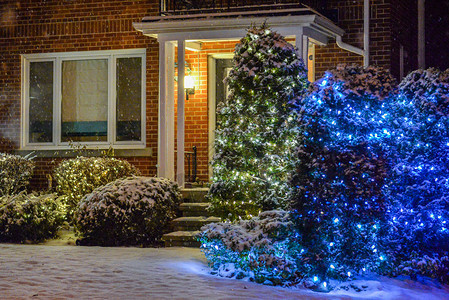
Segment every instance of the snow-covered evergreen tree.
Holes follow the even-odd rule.
[[[228,219],[247,218],[252,215],[256,215],[262,210],[285,207],[287,191],[287,177],[292,169],[292,154],[297,139],[295,108],[306,90],[307,78],[305,67],[295,48],[280,35],[264,25],[260,27],[251,27],[235,48],[234,66],[227,79],[230,91],[230,95],[217,111],[218,126],[216,131],[215,154],[213,161],[213,182],[209,194],[215,212]]]

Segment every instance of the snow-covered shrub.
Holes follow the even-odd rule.
[[[29,184],[29,180],[33,173],[34,166],[34,162],[27,157],[22,157],[17,155],[13,155],[2,153],[0,153],[0,196],[11,195],[16,194],[20,191],[24,189]]]
[[[287,178],[294,165],[292,160],[297,134],[296,113],[295,109],[306,91],[307,85],[307,76],[304,64],[295,48],[280,35],[265,26],[251,27],[235,48],[234,65],[226,80],[229,86],[230,92],[228,99],[219,104],[217,115],[217,125],[215,145],[215,154],[212,163],[214,174],[209,195],[214,213],[225,219],[235,220],[241,218],[247,218],[266,210],[286,208],[288,187]]]
[[[393,167],[388,177],[386,192],[392,203],[388,216],[391,226],[388,244],[391,249],[391,256],[395,258],[394,266],[406,266],[395,270],[411,270],[448,282],[449,274],[439,271],[447,269],[447,262],[440,263],[449,253],[449,230],[447,222],[449,221],[449,70],[441,72],[435,69],[415,71],[408,75],[400,85],[398,101],[392,103],[391,111],[393,115],[391,126],[392,139],[388,156]],[[435,264],[422,263],[418,265],[413,262],[422,260],[439,262]]]
[[[389,271],[389,276],[405,275],[409,275],[412,279],[417,279],[417,275],[425,276],[429,277],[434,278],[443,283],[448,284],[449,282],[449,256],[444,256],[440,258],[437,256],[430,257],[426,255],[423,257],[410,257],[407,259],[402,261],[398,260],[395,263]]]
[[[336,70],[328,71],[323,78],[314,83],[312,91],[302,103],[300,119],[301,141],[296,153],[297,166],[291,177],[291,202],[301,243],[305,250],[302,260],[310,263],[304,276],[316,278],[320,282],[329,278],[346,279],[365,270],[373,270],[384,264],[386,256],[382,238],[388,229],[385,215],[388,205],[383,193],[383,189],[389,166],[387,159],[383,153],[383,143],[390,138],[391,133],[386,123],[389,119],[389,113],[386,108],[389,100],[395,93],[394,80],[388,72],[379,68],[340,65]]]
[[[295,241],[294,226],[287,211],[267,211],[261,213],[258,217],[254,217],[248,220],[243,220],[236,223],[214,223],[203,226],[199,238],[202,250],[205,254],[211,268],[221,276],[232,277],[239,279],[246,277],[260,283],[280,285],[296,279],[297,272],[295,257],[301,254]]]
[[[176,214],[181,199],[177,184],[167,179],[161,178],[137,177],[132,177],[112,182],[96,189],[81,200],[77,209],[74,220],[77,232],[81,235],[83,244],[108,246],[129,245],[151,245],[156,243],[160,238],[169,222]]]
[[[68,216],[70,218],[83,196],[91,192],[96,188],[118,179],[134,175],[138,175],[139,171],[131,164],[127,161],[108,157],[80,157],[63,161],[58,165],[54,171],[54,177],[57,183],[56,190],[58,194],[64,197],[68,207]]]
[[[20,242],[29,241],[36,242],[55,237],[58,229],[64,221],[65,210],[60,198],[55,194],[45,194],[41,195],[35,194],[29,194],[22,192],[16,195],[0,197],[0,242]]]
[[[445,116],[449,116],[449,68],[445,71],[441,71],[437,69],[431,68],[426,70],[421,69],[410,73],[401,83],[399,87],[404,96],[414,101],[420,109],[428,111],[428,113],[438,115]]]

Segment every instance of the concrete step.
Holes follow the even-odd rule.
[[[195,217],[182,217],[175,219],[171,222],[174,231],[196,231],[201,229],[201,227],[207,224],[212,223],[219,222],[222,220],[218,217],[212,217],[199,216]]]
[[[180,209],[182,212],[182,216],[185,217],[206,216],[211,216],[210,211],[209,213],[208,209],[210,206],[210,204],[205,202],[203,203],[183,203],[180,205]]]
[[[182,195],[184,203],[201,203],[208,202],[206,198],[205,200],[205,196],[208,192],[210,190],[207,188],[184,188],[180,190]]]
[[[166,247],[198,247],[200,246],[200,242],[196,240],[195,236],[201,232],[199,231],[175,231],[177,232],[173,232],[166,234],[163,235],[162,239],[164,242]]]

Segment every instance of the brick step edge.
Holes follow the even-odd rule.
[[[221,221],[221,219],[217,217],[212,217],[199,216],[195,217],[182,217],[172,220],[171,224],[173,227],[180,226],[186,226],[190,227],[195,226],[202,226],[211,223],[216,223]]]
[[[168,241],[170,242],[165,242],[165,247],[185,247],[196,248],[200,248],[201,243],[197,241]]]
[[[200,242],[196,240],[195,236],[201,232],[202,231],[175,231],[177,232],[173,232],[166,234],[163,235],[162,240],[164,241],[165,247],[198,247],[200,246]]]
[[[207,209],[211,206],[210,205],[209,203],[183,203],[180,205],[180,209],[183,217],[208,217],[212,216],[212,213]]]
[[[188,189],[190,188],[183,188],[185,189],[181,189],[182,198],[185,203],[207,203],[208,201],[205,197],[209,190],[208,188],[194,188]]]

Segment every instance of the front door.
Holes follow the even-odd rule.
[[[216,103],[216,110],[219,106],[219,104],[223,102],[227,97],[229,93],[229,89],[227,84],[225,84],[224,80],[226,79],[229,74],[230,70],[232,69],[233,63],[232,59],[217,59],[215,60],[216,68],[216,76],[215,74],[216,81],[215,85],[216,91],[215,95]],[[216,126],[218,125],[216,122]]]
[[[229,91],[227,84],[224,83],[224,80],[228,75],[233,65],[232,59],[233,55],[231,52],[230,54],[218,54],[209,56],[208,61],[208,93],[209,127],[209,162],[211,162],[213,157],[214,152],[215,130],[218,124],[217,125],[216,113],[220,103],[221,103],[227,98]],[[212,171],[211,164],[209,164],[209,177],[212,177]]]

